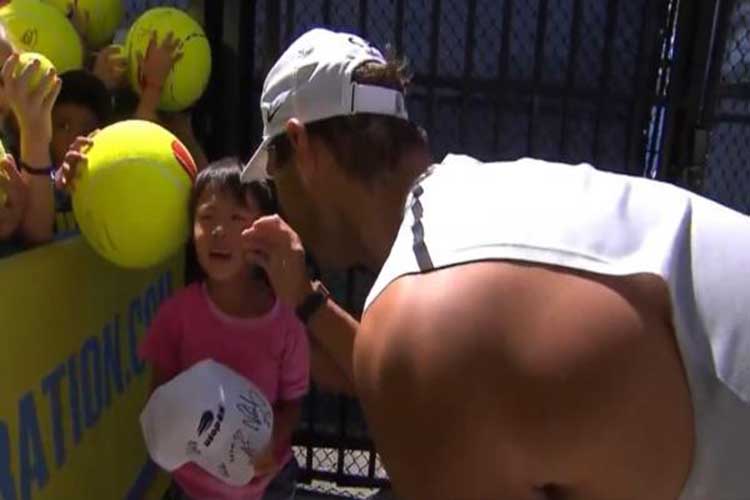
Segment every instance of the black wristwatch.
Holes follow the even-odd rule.
[[[319,281],[312,282],[313,290],[310,294],[307,295],[300,305],[296,308],[295,312],[299,320],[306,326],[312,316],[320,307],[324,305],[330,296],[330,293],[324,285]]]

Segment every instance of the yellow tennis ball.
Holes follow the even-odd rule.
[[[33,52],[24,52],[19,55],[19,62],[13,74],[17,77],[24,69],[35,61],[39,61],[39,66],[31,78],[30,85],[33,89],[37,86],[50,69],[55,69],[54,66],[48,58],[41,54]]]
[[[86,152],[88,161],[80,170],[72,197],[74,212],[80,229],[85,238],[102,257],[119,266],[127,268],[147,268],[158,264],[177,252],[185,242],[189,234],[188,200],[196,169],[194,161],[187,150],[169,131],[151,121],[129,120],[116,123],[101,130],[93,139],[93,144]]]
[[[44,55],[51,61],[59,73],[82,68],[83,64],[83,48],[80,38],[69,20],[57,8],[37,0],[8,0],[0,9],[0,21],[6,29],[10,38],[18,50],[23,51],[36,52]]]
[[[201,97],[209,81],[211,70],[211,50],[204,31],[198,23],[186,13],[177,9],[168,7],[159,7],[147,11],[138,18],[129,30],[125,45],[126,52],[129,62],[129,73],[131,85],[136,92],[141,92],[143,81],[142,71],[138,63],[138,53],[145,57],[153,31],[157,32],[157,41],[160,45],[170,31],[179,42],[177,52],[182,54],[182,58],[174,65],[164,84],[160,100],[159,109],[167,111],[181,111],[192,105]]]
[[[123,0],[77,0],[78,8],[88,19],[85,35],[86,41],[90,48],[98,49],[110,43],[124,16]],[[74,0],[42,0],[56,7],[68,18],[72,16]]]

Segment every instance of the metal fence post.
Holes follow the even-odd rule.
[[[735,0],[681,0],[677,38],[675,45],[677,53],[673,82],[674,87],[670,93],[667,122],[665,127],[662,163],[666,168],[660,178],[670,181],[683,183],[689,188],[700,191],[704,174],[712,116],[720,74],[721,58],[726,40],[729,17]]]

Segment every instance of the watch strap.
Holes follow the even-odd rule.
[[[307,295],[300,305],[296,308],[295,312],[299,320],[306,326],[312,316],[327,300],[330,296],[330,294],[326,288],[319,282],[313,282],[313,291]]]

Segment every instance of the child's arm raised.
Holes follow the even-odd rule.
[[[156,32],[153,33],[145,54],[137,53],[137,61],[139,72],[139,84],[141,88],[141,96],[134,118],[148,121],[159,122],[157,110],[164,84],[174,64],[182,58],[182,53],[178,52],[179,40],[174,39],[171,32],[166,36],[161,45],[158,44]]]
[[[33,84],[33,76],[39,69],[39,63],[35,62],[18,72],[19,63],[18,55],[13,54],[5,63],[2,69],[2,78],[4,82],[4,92],[18,123],[21,143],[20,159],[21,173],[28,186],[28,203],[21,227],[22,236],[27,243],[36,244],[48,242],[53,236],[55,213],[53,187],[51,177],[52,162],[49,148],[52,136],[52,108],[61,88],[61,81],[53,70],[44,75],[38,83]]]

